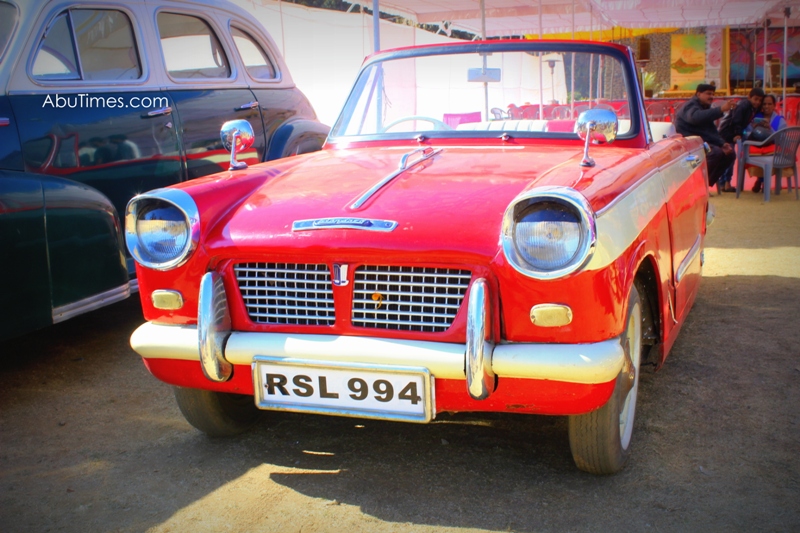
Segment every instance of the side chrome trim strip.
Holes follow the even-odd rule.
[[[491,341],[491,327],[492,309],[491,300],[485,279],[481,278],[472,283],[468,303],[466,345],[466,365],[467,389],[471,397],[476,400],[486,399],[493,391],[495,386],[495,377],[492,367],[492,353],[495,345]]]
[[[127,283],[118,287],[92,296],[82,300],[61,306],[52,309],[52,322],[55,324],[71,318],[97,309],[125,299],[129,297],[131,293],[130,283]]]
[[[233,366],[224,358],[224,345],[231,331],[231,322],[222,277],[215,272],[208,272],[201,279],[199,296],[197,338],[199,349],[199,357],[202,364],[202,370],[208,379],[218,382],[226,381],[232,376]]]
[[[416,149],[403,155],[399,164],[398,169],[379,181],[364,193],[350,205],[349,209],[356,210],[362,206],[376,193],[395,178],[407,170],[429,159],[442,152],[443,148],[433,149],[429,147]],[[423,154],[417,159],[408,164],[408,160],[410,156],[420,152]]]
[[[597,242],[594,253],[584,270],[598,270],[606,267],[619,257],[633,242],[666,203],[672,192],[684,184],[692,174],[692,169],[684,162],[686,155],[682,154],[660,169],[651,171],[621,197],[599,211],[596,218]]]
[[[251,365],[256,356],[313,360],[321,362],[339,362],[427,367],[434,377],[442,379],[465,379],[464,361],[466,348],[465,344],[329,335],[305,335],[270,333],[232,332],[224,348],[226,361],[235,365]],[[583,384],[607,383],[615,379],[623,367],[624,354],[619,337],[589,344],[505,344],[495,346],[492,355],[492,371],[501,378],[506,377],[544,379]],[[131,347],[144,358],[151,358],[199,361],[198,335],[196,327],[144,323],[131,336]]]
[[[696,260],[701,249],[701,244],[702,240],[699,234],[694,244],[680,264],[676,274],[676,284],[680,283],[686,272],[691,265]]]

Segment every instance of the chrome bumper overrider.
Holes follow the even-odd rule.
[[[616,378],[623,367],[626,356],[619,337],[596,343],[580,344],[493,344],[489,342],[492,311],[486,281],[480,278],[473,283],[468,305],[467,343],[463,344],[350,336],[243,332],[231,331],[222,286],[208,274],[201,284],[199,327],[144,323],[131,336],[131,347],[143,357],[200,361],[209,380],[224,381],[230,377],[230,365],[251,365],[256,355],[327,362],[426,367],[436,379],[467,379],[467,392],[475,399],[485,399],[493,392],[495,376],[551,380],[583,384],[606,383]]]

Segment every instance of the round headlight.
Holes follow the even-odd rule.
[[[126,243],[133,258],[144,266],[159,270],[166,270],[177,267],[184,263],[198,242],[199,225],[196,205],[188,194],[179,190],[163,189],[135,197],[128,205],[126,217]]]
[[[551,271],[563,268],[571,263],[579,250],[584,235],[580,218],[574,210],[554,202],[544,201],[530,205],[521,212],[514,227],[514,244],[521,257],[534,269],[544,271]]]
[[[510,264],[522,274],[537,279],[554,279],[573,272],[586,263],[594,248],[596,235],[594,213],[585,198],[575,190],[563,187],[545,187],[529,191],[514,200],[506,211],[503,222],[502,244],[504,253]]]
[[[181,212],[174,206],[162,201],[155,201],[143,208],[136,220],[136,232],[141,248],[152,262],[163,263],[170,261],[181,254],[189,240],[188,227],[188,222]]]

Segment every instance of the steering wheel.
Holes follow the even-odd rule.
[[[440,120],[430,117],[415,115],[403,117],[392,122],[384,127],[379,133],[384,133],[396,125],[406,121],[419,120],[430,122],[433,126],[435,131],[452,130],[452,128]]]

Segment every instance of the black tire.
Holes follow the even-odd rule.
[[[212,437],[228,437],[240,434],[250,428],[262,413],[256,406],[252,396],[246,395],[223,393],[192,388],[174,387],[174,394],[178,405],[185,419],[194,427]]]
[[[643,307],[637,286],[633,286],[630,291],[624,336],[627,350],[630,354],[634,369],[633,385],[629,389],[627,385],[630,381],[629,373],[624,368],[618,377],[615,388],[610,399],[603,407],[586,414],[570,416],[568,424],[570,446],[575,463],[579,469],[595,474],[613,474],[619,472],[624,466],[629,456],[632,432],[634,422],[643,342],[642,314],[648,312]]]

